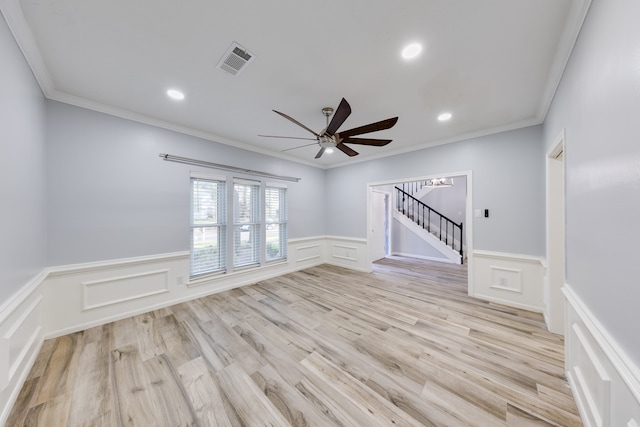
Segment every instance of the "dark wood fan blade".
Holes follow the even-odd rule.
[[[304,147],[314,145],[318,144],[316,143],[318,142],[313,142],[315,143],[307,144],[303,145],[286,149],[280,151],[283,152],[288,151]]]
[[[308,131],[317,137],[319,137],[319,135],[314,131],[303,124],[294,119],[286,114],[283,113],[275,110],[272,110],[276,113],[296,124],[301,127]]]
[[[322,147],[319,151],[315,157],[315,159],[319,159],[322,156],[326,149],[325,147]]]
[[[388,129],[394,126],[398,120],[398,117],[395,117],[384,120],[366,125],[356,128],[345,131],[339,133],[342,138],[347,138],[352,136],[383,130]]]
[[[349,104],[343,97],[329,124],[326,129],[325,133],[331,136],[333,135],[349,116],[351,113],[351,108]]]
[[[340,143],[335,146],[344,153],[351,157],[358,155],[359,153],[347,146],[342,143]]]
[[[317,141],[317,139],[315,138],[294,137],[288,136],[268,135],[267,135],[257,135],[260,137],[277,138],[288,139],[307,140]]]
[[[345,138],[340,141],[343,143],[358,144],[362,145],[379,146],[385,146],[393,140],[374,139],[366,138]]]

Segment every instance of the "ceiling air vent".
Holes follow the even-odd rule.
[[[234,42],[221,59],[217,66],[217,68],[227,72],[233,75],[236,75],[243,71],[246,67],[254,58],[254,56],[241,46]]]

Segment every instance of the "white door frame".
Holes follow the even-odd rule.
[[[374,187],[379,186],[400,184],[404,182],[422,181],[431,179],[462,176],[466,177],[467,194],[466,195],[466,208],[464,228],[464,239],[466,242],[466,249],[465,254],[467,259],[468,279],[468,295],[473,296],[472,268],[473,264],[473,211],[472,196],[473,192],[472,179],[472,171],[456,172],[444,173],[432,175],[406,178],[376,182],[367,183],[367,247],[372,239],[371,232],[371,210],[372,206],[370,194]],[[367,250],[367,259],[368,271],[372,270],[372,262],[369,247]],[[392,194],[389,205],[390,207],[395,202]],[[389,235],[391,240],[391,233]]]
[[[376,193],[384,195],[386,202],[386,208],[384,213],[385,217],[385,228],[384,232],[385,236],[385,246],[390,246],[390,241],[387,242],[387,238],[390,240],[390,233],[391,203],[392,193],[385,191],[377,190],[372,187],[368,188],[370,198],[372,193]],[[369,259],[372,263],[374,260],[372,254],[374,250],[373,245],[369,244],[369,242],[373,241],[372,237],[373,229],[373,221],[372,219],[375,214],[373,212],[373,204],[372,201],[368,210],[369,214],[369,218],[371,219],[370,226],[368,229],[368,249]],[[389,254],[385,249],[385,257]]]
[[[544,315],[547,328],[554,333],[564,335],[565,327],[565,301],[562,291],[565,281],[565,181],[564,168],[565,146],[565,133],[564,128],[558,136],[546,154],[546,248],[547,268],[544,286]]]

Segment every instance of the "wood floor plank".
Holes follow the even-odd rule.
[[[251,318],[249,322],[235,326],[235,330],[267,363],[281,373],[290,383],[294,384],[301,380],[303,375],[299,368],[299,361],[308,355],[308,352],[299,352],[297,348],[290,349],[290,342],[279,335],[279,329],[271,324],[267,325],[262,325],[258,323],[254,323],[250,324]]]
[[[24,425],[31,402],[36,392],[36,390],[40,377],[33,377],[26,380],[17,398],[16,402],[6,422],[6,426],[19,426]]]
[[[509,403],[507,413],[507,421],[510,426],[527,427],[552,427],[553,425],[537,417],[510,404]]]
[[[154,320],[153,326],[157,333],[162,335],[166,350],[166,354],[170,359],[173,365],[178,367],[195,359],[201,355],[199,349],[190,338],[186,330],[184,324],[178,321],[175,315],[172,313]]]
[[[114,395],[114,406],[116,422],[118,426],[152,425],[156,419],[155,408],[148,390],[149,381],[146,376],[142,359],[139,354],[137,347],[133,345],[129,345],[111,351],[111,385]]]
[[[74,361],[78,356],[81,350],[79,342],[82,338],[82,333],[78,332],[60,337],[56,339],[42,376],[38,384],[38,388],[31,405],[35,406],[48,401],[57,396],[67,393],[73,386],[78,366]]]
[[[470,427],[472,425],[466,422],[454,411],[450,411],[450,409],[422,397],[421,392],[417,393],[413,392],[412,388],[407,388],[405,382],[399,382],[390,376],[388,372],[375,372],[367,382],[366,385],[409,415],[424,426],[435,427],[443,426]]]
[[[147,388],[155,410],[155,418],[163,420],[165,426],[185,427],[199,424],[190,400],[178,376],[177,372],[166,355],[162,355],[147,360],[143,362],[148,383]]]
[[[156,318],[153,312],[140,315],[134,317],[134,321],[136,322],[137,338],[139,353],[143,361],[153,358],[165,353],[167,350],[163,337],[158,328],[153,327]]]
[[[232,364],[215,373],[220,384],[221,388],[230,401],[244,425],[260,427],[264,426],[281,427],[286,427],[290,425],[274,405],[269,400],[258,386],[238,364]]]
[[[49,339],[44,341],[42,345],[38,355],[26,379],[30,379],[42,376],[45,370],[50,357],[54,347],[56,343],[56,339]]]
[[[34,407],[31,407],[27,413],[24,423],[25,426],[65,426],[67,423],[69,413],[69,409],[71,401],[67,394],[60,394]]]
[[[226,397],[221,391],[218,384],[213,375],[209,370],[206,362],[200,356],[191,361],[182,365],[178,369],[179,374],[185,390],[191,402],[191,405],[194,410],[199,423],[203,426],[209,426],[230,427],[243,425]]]
[[[332,389],[328,387],[328,384],[320,382],[316,384],[312,378],[305,377],[300,382],[295,385],[296,390],[330,421],[332,426],[347,427],[361,425],[355,418],[351,416],[349,411],[344,409],[344,402],[340,403],[336,395]]]
[[[388,425],[420,426],[420,423],[366,386],[317,353],[313,353],[301,362],[315,377],[330,385],[341,397],[345,401],[358,408],[361,416],[366,417],[367,422],[371,425],[389,426]]]
[[[9,426],[22,426],[246,426],[510,426],[581,426],[577,409],[564,375],[564,340],[547,331],[541,314],[470,298],[467,294],[467,267],[392,256],[376,262],[370,274],[326,264],[153,311],[45,341],[8,418]]]
[[[269,365],[266,365],[251,376],[253,380],[271,402],[280,412],[291,426],[297,427],[310,426],[333,426],[332,420],[328,418],[303,396],[298,391],[291,383],[283,379],[274,368]]]
[[[111,330],[110,336],[111,350],[131,345],[136,346],[138,343],[136,322],[133,317],[129,317],[113,322],[108,325]]]
[[[78,360],[78,378],[71,392],[71,404],[68,423],[72,425],[92,425],[98,423],[98,420],[109,421],[113,415],[113,392],[108,386],[108,380],[110,376],[109,351],[109,338],[86,343]]]
[[[185,329],[188,334],[190,339],[200,350],[201,355],[213,372],[221,370],[231,362],[223,355],[219,355],[218,352],[219,351],[214,339],[208,333],[206,329],[208,323],[201,324],[194,320],[188,320],[184,322]]]

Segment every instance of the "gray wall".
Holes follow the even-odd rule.
[[[219,174],[226,172],[163,161],[158,156],[159,152],[289,176],[302,177],[299,183],[289,182],[289,238],[325,235],[324,171],[197,138],[52,101],[47,101],[47,140],[49,155],[47,172],[48,192],[47,196],[48,228],[47,261],[50,266],[189,250],[189,176],[191,170]]]
[[[328,218],[328,234],[361,238],[366,238],[366,189],[368,183],[397,180],[421,176],[445,174],[471,170],[473,174],[473,208],[490,209],[490,218],[473,218],[474,249],[478,249],[530,255],[545,255],[545,207],[544,203],[545,179],[543,157],[542,126],[534,126],[521,129],[453,143],[382,159],[370,161],[328,170],[326,179],[328,210],[331,214]]]
[[[409,255],[414,255],[435,258],[447,259],[447,258],[432,246],[406,227],[396,219],[392,219],[391,224],[391,252]]]
[[[544,139],[549,148],[564,127],[566,131],[565,150],[566,198],[566,271],[567,281],[607,330],[639,367],[640,363],[639,313],[640,291],[638,284],[638,243],[640,239],[640,69],[640,2],[624,0],[593,0],[591,7],[544,125]],[[608,218],[609,227],[603,224],[602,218]]]
[[[44,98],[24,58],[8,28],[4,19],[0,17],[0,198],[2,202],[0,213],[0,305],[41,271],[45,265],[45,187]]]

